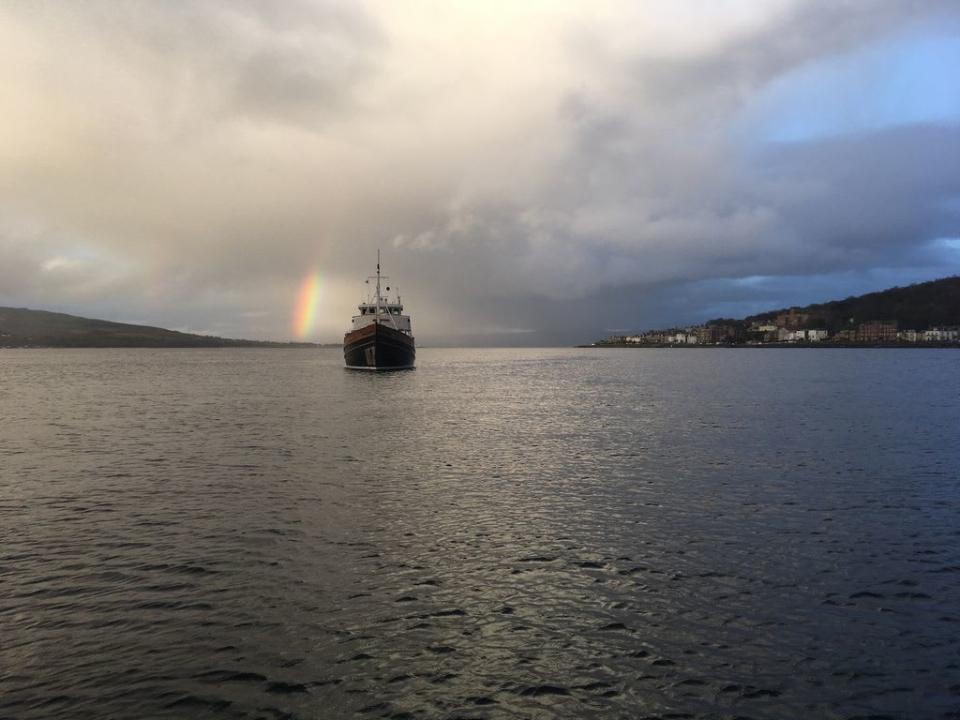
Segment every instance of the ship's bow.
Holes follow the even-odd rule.
[[[377,323],[373,323],[348,333],[344,336],[344,356],[346,367],[354,369],[366,369],[375,370],[412,368],[415,364],[415,349],[414,338],[388,326]]]

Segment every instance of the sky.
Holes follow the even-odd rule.
[[[485,0],[85,1],[7,0],[0,4],[0,303],[233,337],[340,341],[381,250],[384,270],[402,294],[419,344],[541,345],[586,342],[616,332],[686,324],[836,298],[960,273],[960,4],[953,0],[527,0]]]

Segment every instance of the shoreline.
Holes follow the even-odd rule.
[[[618,343],[602,343],[574,346],[578,348],[603,349],[719,349],[960,349],[960,343],[839,343],[817,342],[795,343],[729,344],[686,344]]]
[[[145,349],[153,350],[184,349],[202,349],[206,350],[227,349],[260,349],[264,350],[285,349],[297,349],[310,350],[342,347],[342,344],[334,344],[274,343],[266,342],[262,344],[185,344],[181,345],[127,344],[48,344],[8,345],[0,344],[0,350],[25,349],[29,350],[40,349]]]

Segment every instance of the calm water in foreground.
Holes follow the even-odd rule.
[[[416,371],[377,375],[345,371],[339,350],[0,350],[0,718],[727,718],[960,718],[960,351],[937,350],[423,350]]]

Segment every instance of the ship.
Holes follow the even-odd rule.
[[[352,318],[351,329],[345,334],[343,344],[346,368],[360,370],[389,370],[412,369],[415,365],[416,352],[410,316],[403,314],[403,306],[399,293],[395,293],[395,299],[389,299],[390,286],[384,284],[389,278],[381,274],[380,254],[378,250],[376,274],[367,279],[367,283],[375,282],[374,289],[358,307],[359,313]]]

